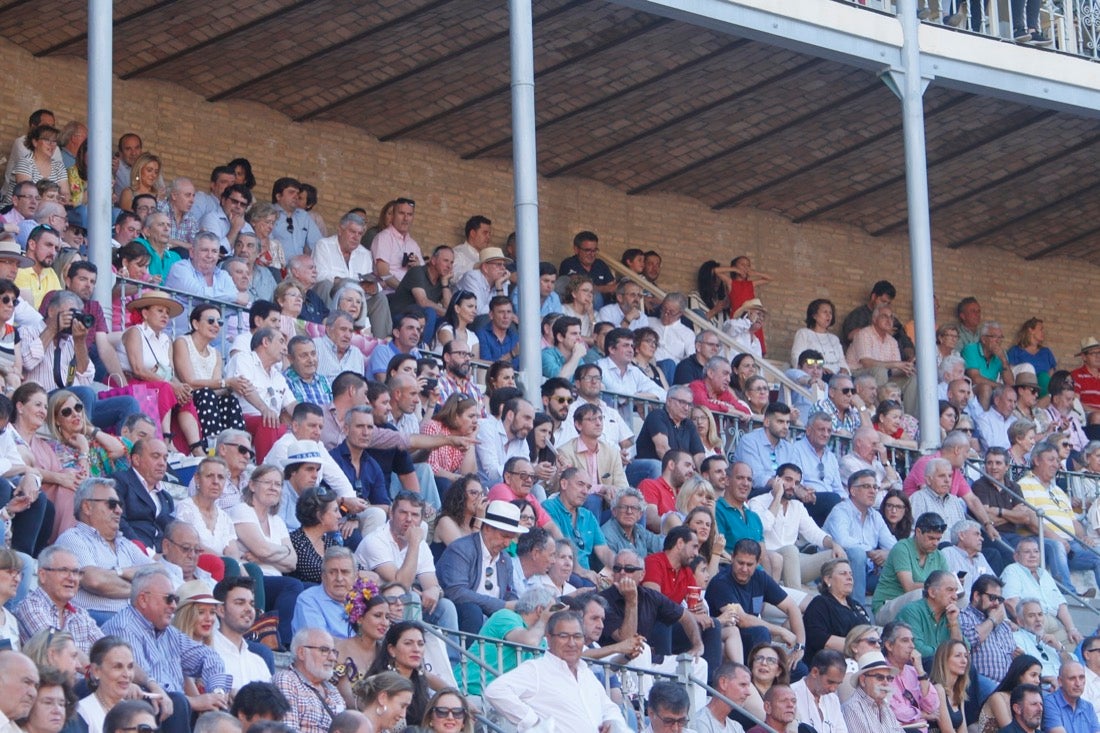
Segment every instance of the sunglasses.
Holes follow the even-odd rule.
[[[289,214],[286,219],[286,226],[288,234],[293,234],[294,230],[294,226],[292,217]]]
[[[434,717],[440,719],[449,718],[453,718],[457,720],[464,720],[467,715],[467,711],[461,707],[446,707],[436,706],[430,709]]]
[[[219,327],[224,325],[224,320],[220,318],[213,317],[209,317],[205,319],[206,324],[212,325],[217,324]]]
[[[853,395],[856,391],[854,387],[848,387],[846,388],[838,388],[838,391],[845,395]]]
[[[0,303],[7,305],[18,305],[20,298],[17,296],[3,295],[5,296],[0,296]]]
[[[84,405],[79,402],[74,405],[62,408],[59,412],[60,416],[64,418],[70,418],[74,413],[81,414],[84,412]]]
[[[551,399],[558,404],[571,404],[575,401],[573,397],[556,396]]]
[[[168,594],[155,594],[151,593],[151,595],[162,598],[167,605],[177,605],[180,599],[179,595],[170,593]]]
[[[993,603],[1003,603],[1005,599],[1003,596],[995,594],[985,593],[981,593]]]
[[[612,566],[612,570],[617,573],[624,572],[632,573],[641,571],[646,568],[640,566],[626,565],[621,565],[617,564]]]
[[[395,200],[395,205],[408,205],[414,207],[416,204],[414,200],[407,198],[402,197]]]
[[[239,454],[251,458],[256,455],[254,450],[247,446],[239,444],[229,444],[236,448]]]
[[[119,499],[115,498],[105,499],[93,498],[89,498],[85,501],[96,502],[101,502],[106,504],[109,510],[114,511],[122,508],[123,504]]]

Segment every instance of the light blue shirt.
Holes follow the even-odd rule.
[[[625,315],[621,307],[618,303],[612,303],[602,307],[597,313],[596,321],[606,321],[612,324],[617,328],[622,327],[622,322],[624,319]],[[638,317],[630,322],[626,327],[633,331],[643,327],[649,327],[649,320],[643,311]]]
[[[802,484],[819,492],[828,492],[847,496],[840,474],[839,463],[835,454],[826,447],[822,456],[819,456],[805,436],[793,444],[794,463],[802,469]]]
[[[292,620],[292,632],[296,634],[300,630],[306,628],[318,628],[326,630],[336,639],[348,638],[350,630],[343,602],[337,601],[328,596],[321,584],[309,588],[298,596]]]
[[[872,508],[867,510],[865,518],[861,516],[859,510],[849,498],[837,504],[830,513],[824,525],[825,532],[844,548],[858,548],[868,551],[878,549],[891,550],[898,541],[889,530],[882,516]]]
[[[390,360],[400,353],[390,340],[383,343],[379,343],[371,353],[369,368],[369,374],[373,379],[375,375],[381,373],[383,381]],[[415,348],[409,353],[419,359],[421,355],[419,349]]]
[[[293,224],[293,232],[288,231],[286,212],[276,204],[277,217],[271,236],[282,244],[287,259],[304,253],[307,248],[311,251],[322,235],[311,215],[303,209],[296,209],[291,216]]]
[[[753,487],[763,487],[776,473],[776,468],[785,463],[798,463],[792,444],[787,440],[781,440],[773,447],[767,436],[765,427],[761,427],[753,430],[741,437],[735,450],[734,461],[747,463],[753,471]]]
[[[208,284],[206,278],[198,272],[190,260],[182,260],[172,265],[164,284],[168,288],[191,294],[195,297],[189,298],[173,294],[176,299],[185,298],[184,312],[173,320],[176,335],[183,335],[190,331],[189,315],[194,305],[203,301],[214,300],[228,302],[235,302],[237,297],[237,289],[228,273],[215,267],[212,279],[212,284]]]

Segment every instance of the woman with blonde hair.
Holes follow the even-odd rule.
[[[158,182],[161,174],[161,162],[158,156],[147,152],[140,155],[131,168],[130,185],[121,192],[119,198],[119,207],[123,210],[128,211],[132,210],[134,198],[142,194],[151,195],[159,201],[163,199],[164,193],[159,188]]]
[[[712,413],[709,409],[696,405],[691,408],[691,419],[696,428],[704,447],[704,457],[708,457],[723,454],[724,446]]]
[[[717,493],[714,487],[709,481],[698,474],[694,474],[685,481],[676,496],[675,510],[667,513],[661,519],[661,533],[666,534],[671,528],[682,525],[689,512],[696,507],[705,506],[714,514],[717,497]]]
[[[225,605],[215,599],[203,581],[195,580],[183,584],[178,591],[180,599],[171,624],[193,640],[212,647],[217,620],[216,607]],[[197,712],[228,709],[229,703],[228,695],[224,692],[213,691],[201,692],[194,678],[186,677],[184,681],[184,693],[192,709]]]
[[[422,729],[434,733],[473,733],[474,714],[464,695],[457,689],[453,687],[447,687],[437,692],[429,702],[427,711],[422,722]]]

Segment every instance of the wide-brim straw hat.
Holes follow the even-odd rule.
[[[152,305],[161,305],[168,308],[170,317],[176,317],[183,313],[184,308],[183,304],[173,298],[167,293],[157,290],[150,290],[143,293],[126,305],[127,310],[132,312],[141,310]]]

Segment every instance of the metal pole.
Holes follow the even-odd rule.
[[[99,272],[93,295],[102,306],[107,323],[111,323],[112,289],[111,267],[112,251],[111,243],[112,171],[112,130],[113,12],[111,0],[88,0],[88,167],[89,177],[87,202],[88,226],[87,236],[89,257]]]
[[[897,11],[903,34],[903,67],[901,72],[891,71],[895,91],[901,99],[902,106],[910,246],[915,327],[916,361],[921,448],[929,451],[939,445],[938,403],[936,390],[935,321],[926,152],[922,97],[928,82],[922,77],[920,68],[919,25],[915,0],[898,0]]]
[[[538,213],[534,86],[533,30],[531,0],[509,0],[510,18],[512,114],[517,266],[519,293],[519,321],[521,377],[527,399],[536,399],[541,382],[541,334],[540,330]]]

